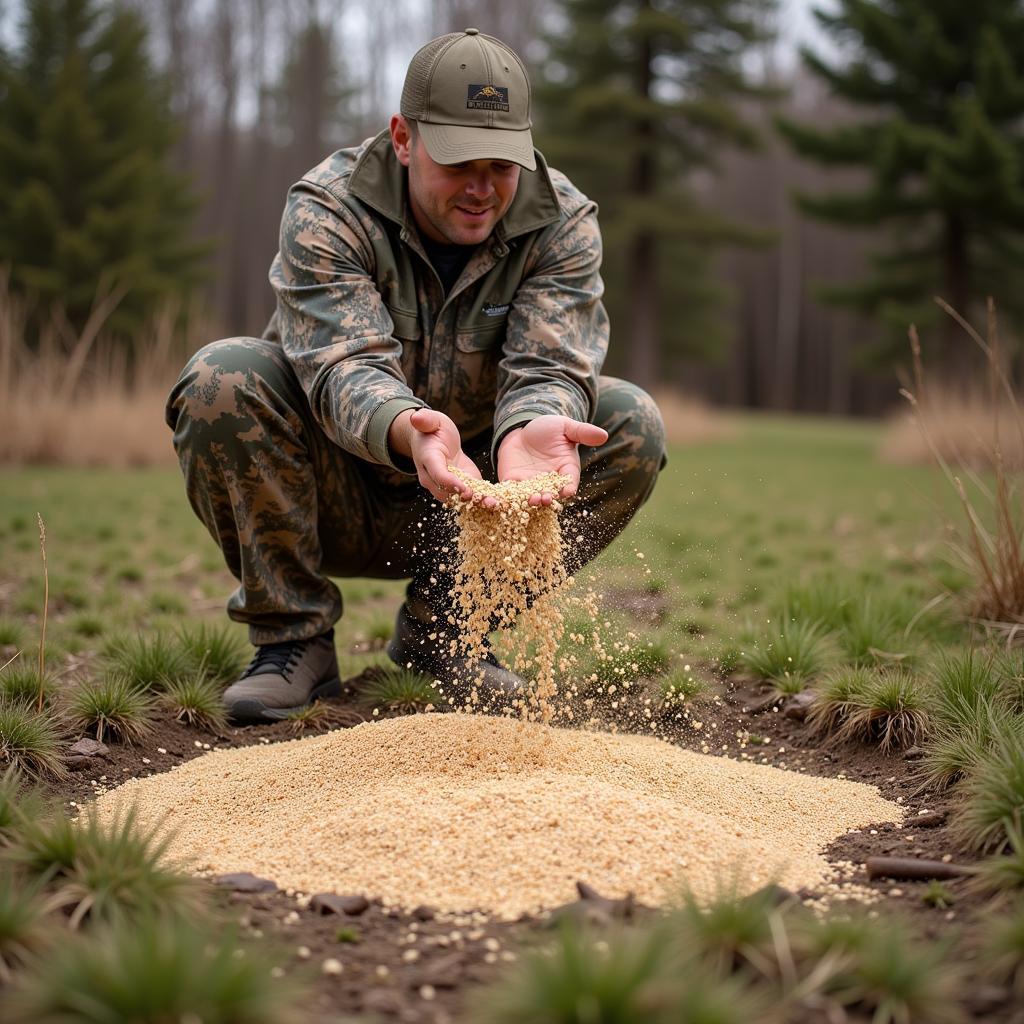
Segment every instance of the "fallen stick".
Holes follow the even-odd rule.
[[[893,857],[869,857],[865,863],[869,878],[885,878],[915,880],[948,879],[966,876],[974,873],[974,869],[968,866],[948,862],[924,859]]]

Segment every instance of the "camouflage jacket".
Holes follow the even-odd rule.
[[[587,421],[595,410],[598,377],[607,348],[608,322],[601,300],[601,242],[594,204],[539,156],[536,172],[522,171],[515,199],[487,241],[479,246],[447,296],[423,249],[406,197],[405,170],[394,155],[387,130],[358,147],[335,152],[290,189],[282,221],[279,252],[269,270],[278,308],[264,336],[280,341],[323,431],[341,447],[373,463],[398,469],[386,442],[391,422],[405,409],[427,405],[452,417],[465,441],[493,426],[495,445],[508,430],[540,414],[556,413]]]

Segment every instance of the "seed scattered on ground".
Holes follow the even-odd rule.
[[[665,905],[687,883],[699,897],[711,897],[723,875],[735,872],[750,891],[774,880],[792,891],[819,886],[831,873],[820,851],[840,834],[882,822],[902,820],[903,811],[868,785],[822,778],[687,751],[651,737],[574,731],[504,718],[458,714],[425,714],[362,724],[352,729],[266,746],[212,752],[161,774],[130,781],[98,799],[100,815],[113,814],[124,800],[137,804],[141,821],[175,833],[170,850],[206,873],[254,871],[296,891],[360,892],[410,910],[425,903],[443,912],[463,913],[476,909],[506,919],[572,902],[580,878],[611,899],[632,891],[641,902]]]

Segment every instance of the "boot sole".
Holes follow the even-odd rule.
[[[291,714],[308,707],[318,699],[326,697],[338,697],[341,693],[340,676],[336,676],[313,688],[307,701],[293,707],[280,708],[268,707],[258,700],[241,700],[235,702],[226,709],[232,723],[241,724],[250,724],[264,722],[274,722],[284,720]]]

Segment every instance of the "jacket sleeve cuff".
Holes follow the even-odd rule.
[[[388,444],[388,439],[390,428],[395,419],[405,410],[425,407],[425,403],[416,399],[402,396],[387,400],[377,407],[370,418],[367,429],[367,448],[373,460],[405,474],[414,475],[415,469],[410,459],[394,455]]]
[[[498,452],[501,443],[512,430],[523,426],[544,413],[537,411],[523,411],[513,414],[506,418],[495,428],[491,448],[491,463],[496,473]]]

